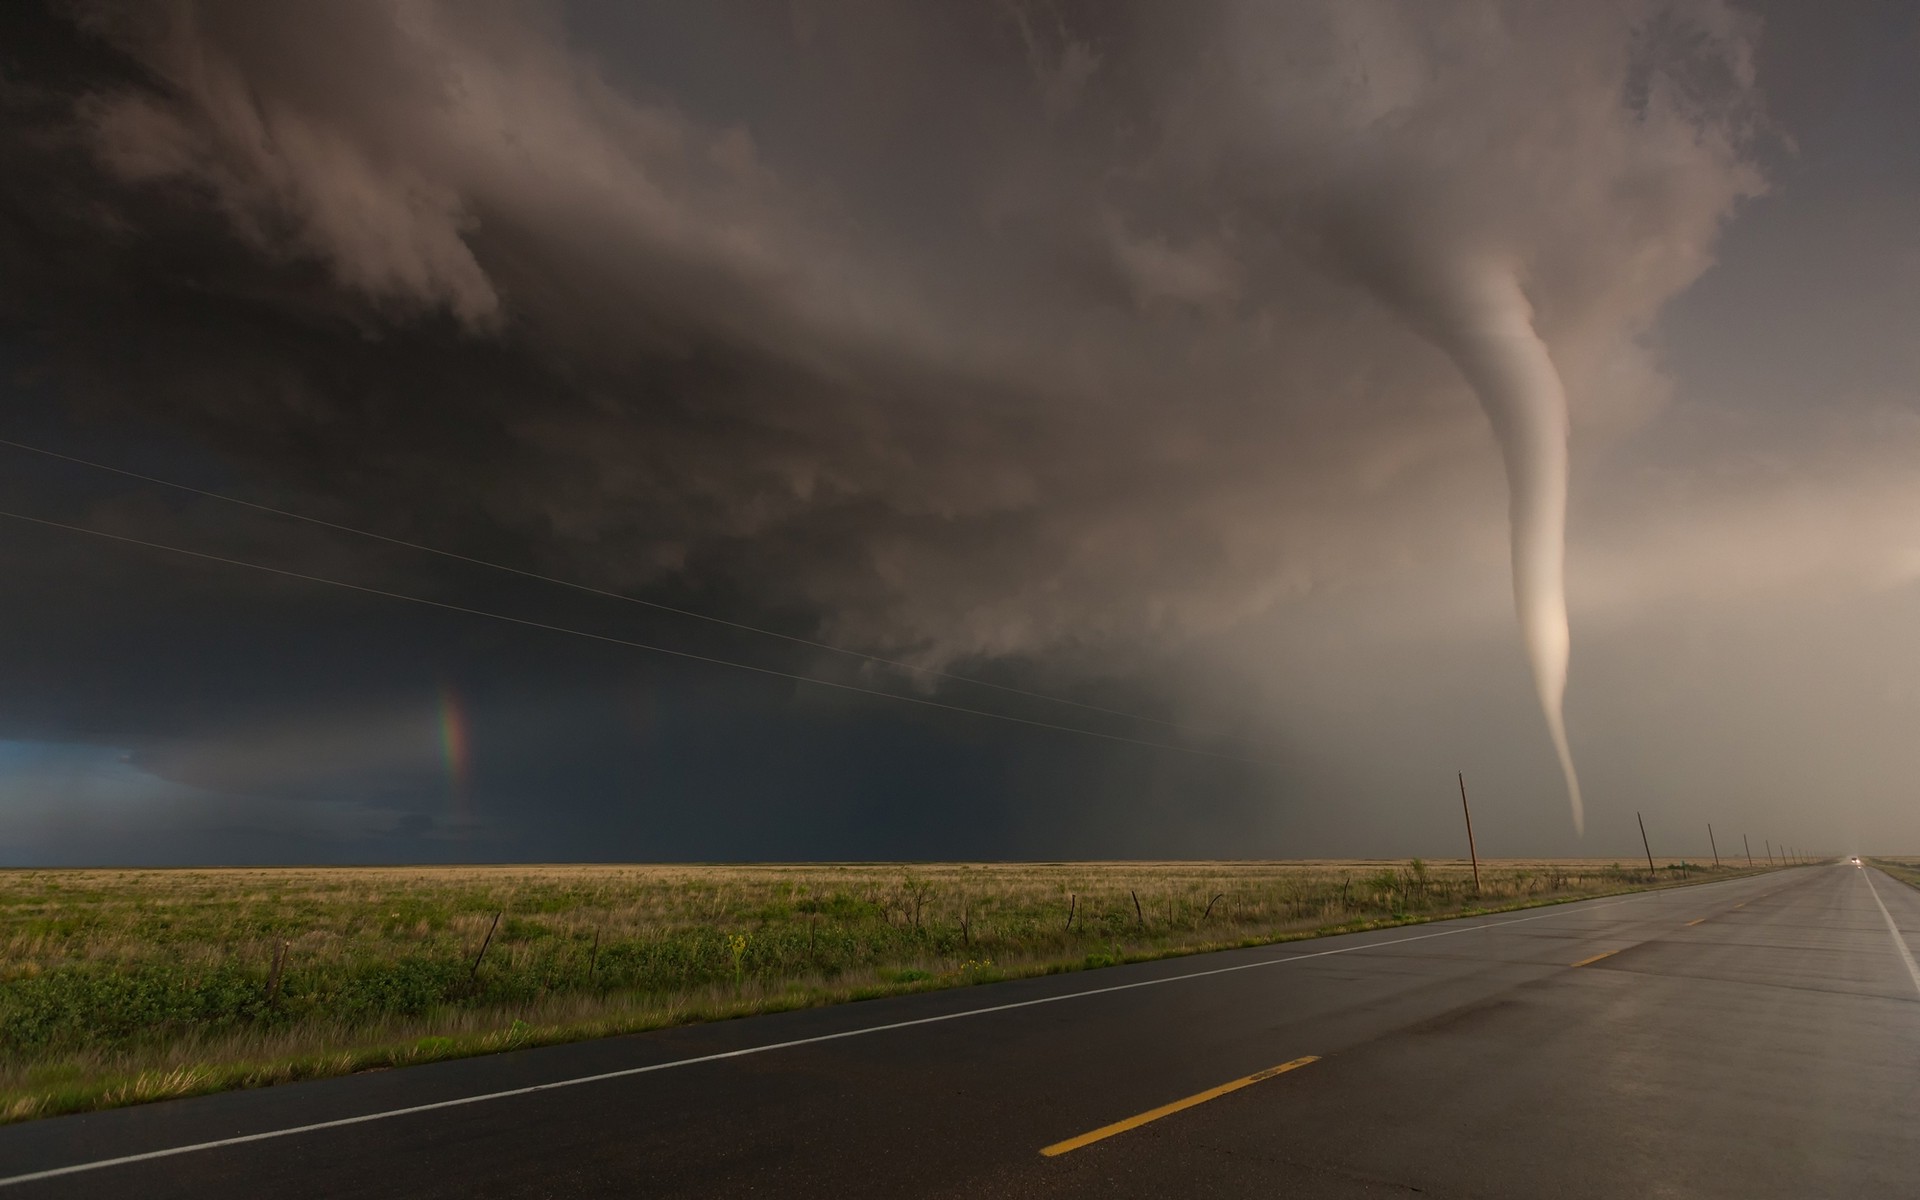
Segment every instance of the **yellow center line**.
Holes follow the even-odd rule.
[[[1689,927],[1696,926],[1709,918],[1703,917],[1685,923]]]
[[[1057,1156],[1141,1126],[1169,1115],[1198,1105],[1256,1083],[1291,1071],[1319,1060],[1319,1056],[1305,1056],[1221,1085],[1075,1137],[1045,1147],[1039,1152],[1044,1156]]]
[[[1619,950],[1610,950],[1582,960],[1570,965],[1575,968],[1587,966],[1612,956],[1620,952]]]

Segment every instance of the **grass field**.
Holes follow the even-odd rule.
[[[1865,860],[1871,865],[1879,868],[1895,878],[1920,889],[1920,858],[1894,858],[1872,857]]]
[[[0,871],[0,1119],[11,1120],[887,994],[1066,970],[1617,892],[1654,883],[1645,870],[1593,860],[1483,862],[1478,898],[1465,862],[1357,862],[674,866]],[[1661,883],[1732,874],[1668,859],[1657,874]]]

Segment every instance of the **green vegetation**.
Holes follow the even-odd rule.
[[[1920,888],[1920,859],[1871,857],[1863,860],[1868,864],[1913,887]]]
[[[665,1025],[1115,963],[1649,887],[1647,873],[1590,861],[1483,863],[1478,898],[1465,863],[1404,862],[560,867],[0,872],[0,1119],[9,1120],[660,1027]],[[1674,883],[1716,872],[1670,860],[1660,874]]]

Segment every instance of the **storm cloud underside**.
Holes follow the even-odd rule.
[[[1660,313],[1711,266],[1717,237],[1742,200],[1760,194],[1751,20],[1718,3],[1514,5],[1100,5],[711,7],[697,13],[506,5],[203,3],[62,6],[29,30],[47,52],[8,67],[3,312],[36,388],[84,425],[136,420],[206,449],[245,486],[282,504],[616,588],[648,591],[930,666],[1004,669],[1046,689],[1123,679],[1170,712],[1263,735],[1333,643],[1289,650],[1288,614],[1344,604],[1357,639],[1377,596],[1409,596],[1387,640],[1453,624],[1476,639],[1496,613],[1412,582],[1436,562],[1510,575],[1527,657],[1577,823],[1583,810],[1565,729],[1567,446],[1602,455],[1660,418],[1671,392],[1650,333]],[[201,512],[118,497],[65,512],[120,529],[354,570],[366,556],[302,537],[255,543]],[[1504,463],[1512,524],[1487,488]],[[139,714],[94,736],[144,737]]]

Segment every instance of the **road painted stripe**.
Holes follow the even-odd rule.
[[[1703,917],[1685,923],[1689,927],[1696,926],[1709,918]]]
[[[154,1160],[568,1088],[809,1045],[1084,998],[1411,943],[1559,917],[1576,916],[1666,895],[1663,890],[1637,893],[1607,902],[1554,907],[1554,911],[1420,934],[1091,989],[795,1039],[439,1101],[79,1163],[0,1178],[0,1188]]]
[[[1587,966],[1612,956],[1620,952],[1619,950],[1608,950],[1570,965],[1575,968]]]
[[[1319,1056],[1305,1056],[1232,1081],[1063,1141],[1044,1147],[1040,1152],[1043,1156],[1054,1157],[1133,1129],[1273,1077],[1289,1072],[1319,1060]]]
[[[1920,992],[1920,968],[1904,937],[1878,893],[1871,879],[1871,873],[1863,871],[1860,876],[1865,879],[1875,902],[1882,914],[1895,945],[1917,992]]]

